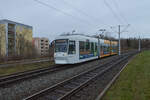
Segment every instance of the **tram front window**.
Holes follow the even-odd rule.
[[[68,40],[56,40],[55,43],[55,52],[67,52],[68,42]]]

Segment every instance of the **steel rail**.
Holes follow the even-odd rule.
[[[43,75],[48,73],[53,72],[59,71],[71,68],[76,67],[83,64],[88,63],[93,61],[87,61],[89,62],[85,62],[73,65],[54,65],[50,67],[46,68],[41,68],[33,70],[22,72],[17,73],[9,75],[8,75],[1,77],[0,78],[0,87],[4,87],[10,85],[8,84],[12,84],[20,81],[23,80],[35,77],[36,76],[38,76]],[[114,57],[116,56],[112,57],[112,58],[116,58]]]
[[[68,98],[69,98],[77,92],[83,88],[87,86],[87,84],[91,84],[89,83],[91,82],[97,78],[99,76],[101,76],[106,72],[110,70],[115,66],[116,66],[121,63],[123,62],[127,62],[125,61],[131,56],[132,56],[130,53],[130,55],[126,55],[126,57],[124,57],[114,63],[111,63],[110,66],[106,67],[108,68],[102,70],[98,73],[86,81],[82,84],[77,87],[63,96],[57,99],[60,100],[68,100]]]
[[[84,72],[71,78],[57,84],[53,86],[49,87],[34,94],[22,100],[36,100],[41,97],[46,95],[46,94],[50,95],[50,99],[55,100],[65,100],[77,91],[93,80],[93,79],[109,70],[114,66],[121,62],[122,61],[126,59],[127,59],[130,54],[130,52],[128,55],[126,54],[123,55],[126,57],[120,56],[116,59],[114,59],[108,63],[108,62],[102,65],[97,67]],[[102,67],[104,67],[103,71],[102,68]],[[119,61],[116,61],[117,60]]]
[[[101,93],[100,91],[100,93],[96,98],[95,100],[101,100],[104,95],[112,85],[114,83],[121,73],[133,59],[133,57],[134,59],[136,55],[135,55],[129,59],[125,65],[124,66],[123,64],[121,69],[112,79],[106,86],[103,90]]]
[[[11,83],[16,82],[16,81],[25,79],[29,78],[33,76],[41,75],[45,73],[47,73],[51,71],[52,72],[53,71],[60,70],[58,69],[63,68],[63,66],[56,65],[51,67],[45,68],[41,68],[33,70],[21,72],[9,75],[8,75],[1,77],[0,78],[0,87],[2,87]]]

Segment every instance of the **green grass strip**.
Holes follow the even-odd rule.
[[[116,81],[110,88],[106,94],[102,99],[103,100],[150,100],[150,51],[144,51],[136,56],[136,58],[131,61],[123,71],[120,75],[118,79]]]

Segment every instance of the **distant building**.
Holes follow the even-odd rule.
[[[47,38],[41,38],[35,37],[37,38],[33,38],[33,43],[36,51],[39,56],[45,56],[49,55],[49,39]]]
[[[32,26],[26,25],[12,21],[8,20],[0,20],[0,55],[5,57],[6,56],[27,56],[32,54]]]

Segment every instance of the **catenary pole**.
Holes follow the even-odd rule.
[[[125,31],[125,28],[122,32],[121,30],[121,26],[124,26],[122,25],[118,25],[117,28],[118,26],[118,31],[114,31],[117,33],[118,33],[118,55],[121,55],[121,33]],[[129,26],[131,24],[126,25]],[[112,26],[111,29],[113,28]]]
[[[119,55],[121,55],[121,46],[120,35],[121,31],[120,33],[120,27],[122,26],[118,25],[118,35],[119,35],[118,39],[119,43],[118,50]]]
[[[139,35],[139,53],[141,50],[141,40]]]

